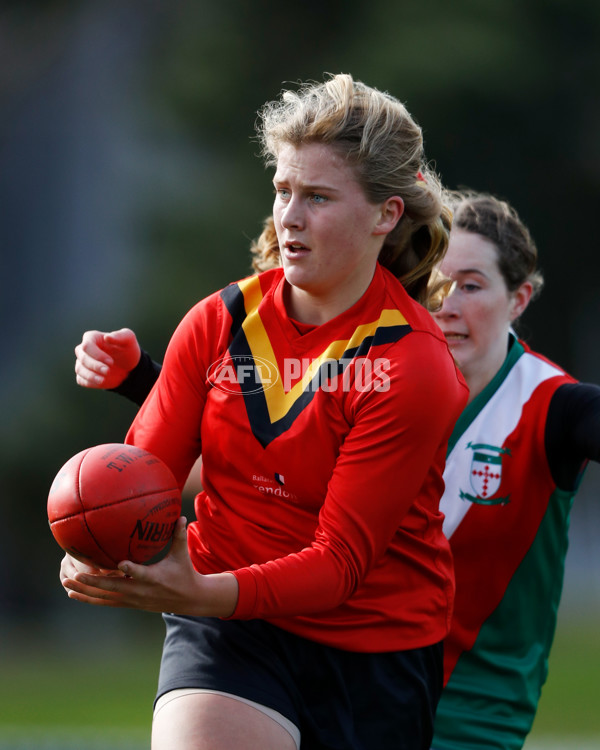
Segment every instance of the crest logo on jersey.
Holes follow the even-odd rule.
[[[502,461],[504,456],[510,455],[510,450],[508,449],[480,443],[476,444],[469,442],[466,448],[473,450],[473,455],[470,470],[470,483],[473,494],[460,490],[460,497],[473,503],[483,505],[508,504],[510,496],[500,497],[495,496],[500,487],[502,479]]]

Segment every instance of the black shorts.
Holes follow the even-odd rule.
[[[412,650],[378,653],[359,653],[335,649],[297,636],[261,620],[244,621],[164,615],[167,630],[161,665],[157,698],[169,691],[182,688],[201,688],[226,692],[261,704],[279,712],[300,729],[301,750],[429,750],[433,732],[433,719],[442,688],[442,643]]]

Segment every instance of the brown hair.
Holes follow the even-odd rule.
[[[448,194],[454,215],[453,226],[482,236],[494,244],[497,251],[498,266],[509,292],[513,292],[528,280],[533,286],[532,299],[539,294],[543,286],[543,276],[537,268],[538,253],[535,243],[529,231],[520,218],[516,210],[508,203],[490,194],[471,191],[453,191]]]

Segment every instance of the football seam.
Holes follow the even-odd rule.
[[[92,508],[85,508],[81,499],[81,497],[79,498],[83,508],[80,511],[66,515],[51,522],[54,524],[72,518],[81,514],[82,512],[84,514],[110,507],[114,507],[126,502],[148,496],[148,493],[140,493],[140,494],[118,500],[101,505],[96,506]],[[178,487],[173,488],[156,490],[153,494],[175,491],[179,491]]]

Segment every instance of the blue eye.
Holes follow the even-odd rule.
[[[324,196],[319,194],[311,194],[311,199],[314,203],[318,203],[318,204],[327,202],[328,198]]]

